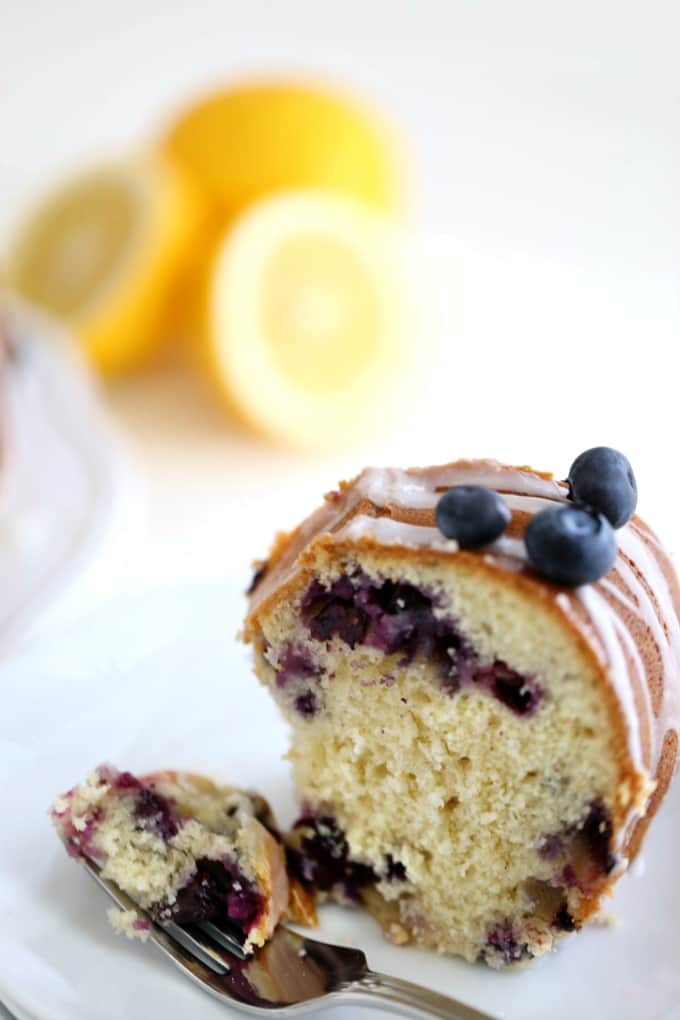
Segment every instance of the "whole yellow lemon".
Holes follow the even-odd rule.
[[[254,201],[282,190],[313,188],[337,191],[392,213],[401,208],[403,159],[394,136],[379,113],[353,95],[311,84],[275,81],[245,84],[213,94],[185,110],[165,137],[165,150],[193,178],[213,206],[219,209],[222,223],[236,216]]]

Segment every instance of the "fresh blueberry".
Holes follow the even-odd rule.
[[[455,539],[462,548],[476,548],[492,542],[502,534],[510,519],[510,511],[501,496],[493,490],[478,486],[459,485],[449,489],[439,500],[436,510],[436,522],[439,529],[447,538]]]
[[[590,449],[579,455],[571,466],[568,478],[571,498],[577,502],[586,504],[605,516],[614,528],[620,528],[631,518],[637,503],[637,483],[630,463],[623,454],[609,447],[602,446]]]
[[[589,508],[566,505],[548,508],[532,518],[525,532],[525,543],[530,562],[539,574],[560,585],[577,586],[596,581],[607,573],[615,561],[617,551],[615,533],[606,517]]]

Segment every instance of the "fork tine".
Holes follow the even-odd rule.
[[[230,973],[230,968],[223,955],[214,950],[210,945],[197,938],[191,929],[177,925],[173,922],[161,923],[161,926],[168,934],[202,962],[216,973],[222,975]]]
[[[207,935],[220,945],[226,949],[232,954],[244,961],[248,956],[244,951],[241,943],[233,936],[219,928],[211,922],[205,920],[197,926]]]

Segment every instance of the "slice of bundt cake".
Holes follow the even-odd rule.
[[[183,772],[160,772],[139,778],[102,764],[80,785],[55,799],[50,813],[68,852],[75,857],[86,856],[100,863],[104,877],[111,879],[141,907],[159,920],[183,924],[208,920],[235,933],[248,952],[265,942],[289,906],[289,889],[283,847],[269,830],[276,831],[266,800],[231,787],[219,787],[203,777]],[[143,935],[149,924],[128,911],[112,914],[113,927],[130,935]]]
[[[634,855],[667,787],[677,759],[680,649],[679,588],[669,560],[652,531],[634,516],[635,482],[625,457],[600,447],[575,461],[569,481],[488,461],[468,461],[424,470],[366,470],[351,483],[343,483],[293,534],[280,536],[252,585],[244,637],[254,645],[256,672],[275,697],[293,730],[291,761],[303,812],[290,837],[289,867],[301,881],[325,894],[365,903],[394,942],[412,941],[500,968],[536,958],[590,918]]]

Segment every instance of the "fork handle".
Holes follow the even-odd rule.
[[[392,976],[369,971],[348,988],[358,1005],[363,999],[363,1004],[377,1006],[381,1003],[390,1006],[392,1012],[411,1017],[428,1018],[442,1018],[442,1020],[494,1020],[491,1016],[441,994]]]

